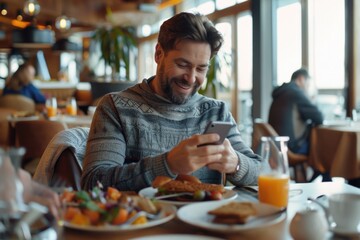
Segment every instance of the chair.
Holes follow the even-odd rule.
[[[45,120],[31,120],[29,121],[17,121],[15,124],[15,146],[21,146],[26,148],[26,152],[21,166],[32,174],[34,174],[37,165],[39,160],[44,152],[48,144],[55,135],[66,128],[61,122]]]
[[[293,179],[297,182],[307,182],[306,165],[308,161],[308,156],[306,155],[293,153],[291,150],[288,150],[288,156],[289,166],[293,168],[294,170],[294,175]],[[262,136],[279,136],[277,132],[275,130],[270,124],[265,122],[260,119],[255,119],[253,126],[252,143],[252,148],[254,152],[258,152],[260,145],[260,140]],[[301,176],[298,176],[300,172]]]
[[[16,113],[16,110],[7,108],[0,108],[0,130],[1,128],[0,135],[0,146],[10,146],[14,145],[14,129],[10,127],[10,123],[9,123],[8,119],[12,114]]]
[[[0,107],[3,108],[9,108],[14,109],[18,111],[35,112],[36,108],[36,104],[35,103],[32,99],[19,94],[8,94],[6,95],[0,96]]]
[[[34,175],[34,179],[39,182],[52,187],[56,187],[57,183],[65,181],[66,185],[73,188],[75,190],[81,190],[80,181],[82,170],[82,163],[86,149],[86,145],[89,129],[90,128],[84,127],[67,129],[56,134],[47,147],[39,162],[39,163]]]

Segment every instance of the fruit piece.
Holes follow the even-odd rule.
[[[65,190],[62,194],[61,196],[61,200],[65,202],[70,202],[74,200],[75,196],[75,192],[71,191],[69,191]]]
[[[71,221],[74,217],[76,214],[81,213],[80,209],[75,207],[67,207],[64,214],[64,219],[67,221]]]
[[[136,225],[143,224],[147,223],[147,219],[146,216],[142,216],[144,215],[140,216],[132,223],[132,225]]]
[[[202,190],[198,190],[194,192],[193,199],[197,201],[201,201],[205,199],[206,195],[206,192]]]
[[[99,221],[100,217],[100,213],[97,211],[92,210],[88,209],[84,209],[83,212],[84,215],[89,219],[92,224],[97,224]]]
[[[112,219],[112,224],[117,225],[124,223],[128,218],[129,214],[127,210],[123,208],[119,208],[119,210],[117,214],[113,220]]]
[[[75,214],[73,219],[71,221],[72,224],[81,225],[85,226],[90,225],[90,221],[89,218],[80,212]]]
[[[222,193],[218,191],[211,191],[210,194],[210,199],[213,200],[221,200],[222,198]]]
[[[121,192],[115,188],[111,187],[108,187],[107,190],[107,197],[110,199],[117,201],[121,196]]]

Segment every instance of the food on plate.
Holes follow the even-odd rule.
[[[150,199],[129,194],[126,192],[122,192],[112,187],[108,187],[105,192],[100,185],[89,191],[81,191],[65,190],[60,197],[64,206],[63,219],[71,224],[87,226],[120,225],[125,223],[129,219],[141,211],[153,214],[157,214],[160,210]],[[147,223],[148,221],[145,215],[140,215],[130,224],[134,225]]]
[[[257,214],[256,209],[251,202],[230,202],[208,212],[208,214],[216,216],[215,217],[212,221],[216,223],[231,224],[244,224],[248,218]]]
[[[186,175],[179,175],[176,179],[172,179],[168,177],[163,176],[159,176],[154,179],[152,186],[158,189],[157,196],[173,194],[178,193],[190,193],[186,195],[172,198],[178,201],[185,201],[194,200],[198,201],[211,200],[218,200],[222,199],[222,194],[226,191],[223,185],[204,183],[202,183],[199,179],[194,176]]]

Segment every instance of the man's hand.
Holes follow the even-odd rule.
[[[48,207],[49,211],[53,214],[55,218],[59,218],[60,200],[58,194],[53,191],[48,187],[39,183],[38,183],[31,179],[31,177],[29,173],[21,169],[20,170],[20,179],[24,186],[24,194],[23,194],[25,203],[26,202],[32,202],[30,201],[36,202],[45,206]]]
[[[229,140],[225,138],[223,145],[224,145],[224,149],[220,156],[222,156],[218,161],[211,163],[210,162],[207,166],[209,169],[216,170],[222,173],[234,173],[236,170],[238,163],[239,162],[238,157],[231,145]]]
[[[210,144],[216,142],[219,138],[219,134],[204,134],[202,135],[195,135],[189,138],[182,141],[169,152],[167,156],[167,163],[171,171],[176,174],[189,174],[204,166],[209,166],[213,169],[218,170],[220,169],[230,171],[232,164],[233,159],[232,158],[234,154],[237,159],[237,157],[232,148],[229,141],[226,139],[223,144],[217,145]],[[232,170],[233,172],[237,164],[237,160],[236,159]],[[225,159],[226,164],[221,164],[221,159]],[[200,146],[198,145],[208,144],[210,145]],[[227,141],[227,144],[224,143]],[[226,154],[226,156],[222,155]]]

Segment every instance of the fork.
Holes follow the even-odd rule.
[[[121,225],[121,227],[126,227],[130,225],[135,222],[136,219],[141,216],[145,216],[149,219],[154,220],[160,217],[161,213],[161,211],[160,211],[156,214],[152,214],[145,211],[140,211],[138,212],[133,216],[126,221],[126,222]]]

